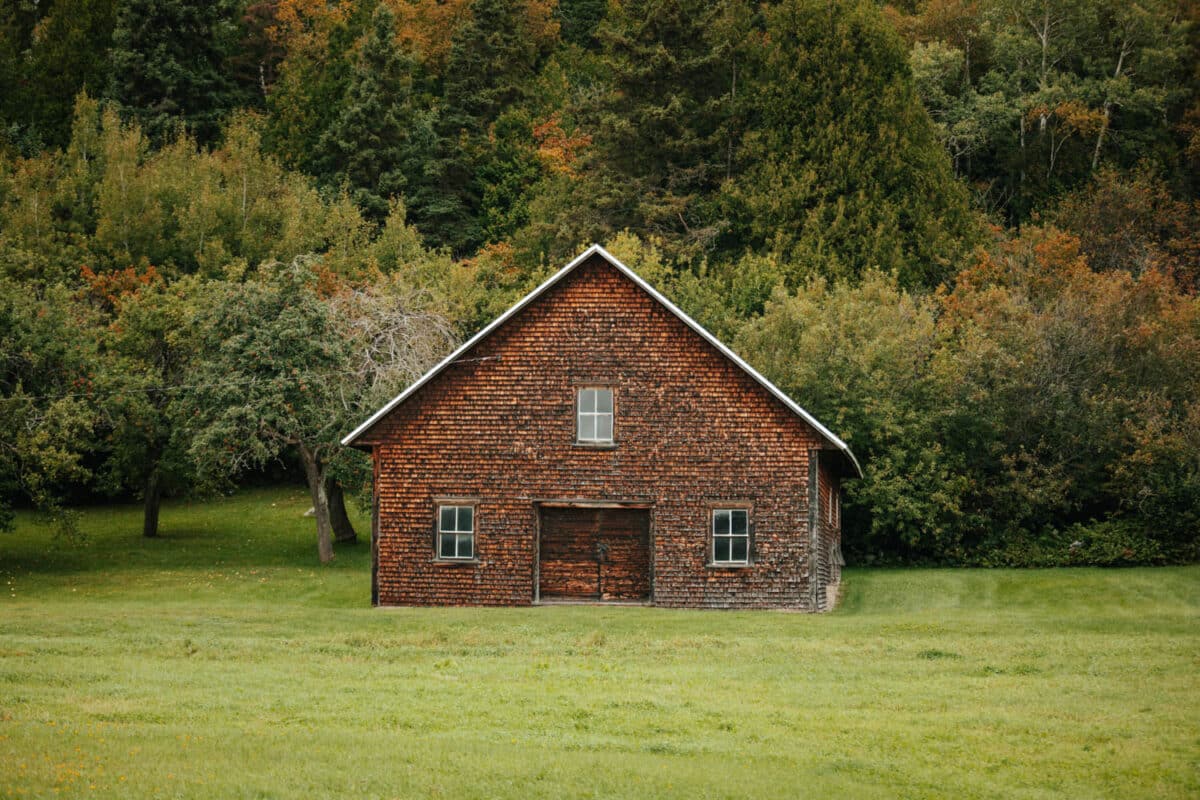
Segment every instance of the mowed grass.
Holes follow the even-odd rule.
[[[595,607],[373,610],[369,606],[369,552],[365,544],[340,550],[334,567],[317,567],[307,498],[300,490],[275,490],[165,508],[162,541],[141,540],[137,507],[93,509],[84,514],[85,545],[62,544],[30,517],[0,539],[0,796],[284,798],[471,797],[1200,797],[1200,568],[1041,571],[849,570],[839,611],[822,616]]]

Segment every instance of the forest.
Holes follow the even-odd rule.
[[[604,245],[851,444],[866,474],[845,488],[845,550],[850,563],[1014,566],[1163,564],[1200,561],[1200,4],[1193,0],[771,0],[14,0],[0,11],[0,529],[23,507],[49,515],[64,541],[83,535],[72,507],[115,499],[144,502],[144,535],[157,537],[161,498],[221,492],[279,469],[304,478],[313,500],[321,561],[355,535],[345,507],[369,494],[369,464],[337,441],[372,411],[593,241]]]

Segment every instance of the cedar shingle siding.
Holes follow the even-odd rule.
[[[371,450],[375,461],[377,602],[382,605],[524,605],[557,594],[587,599],[648,600],[660,606],[825,610],[841,570],[830,561],[841,532],[818,502],[817,530],[810,515],[810,452],[821,460],[817,489],[828,503],[842,474],[853,474],[852,457],[833,443],[642,287],[596,247],[587,257],[379,418],[346,439]],[[712,509],[750,508],[751,564],[737,567],[711,566]],[[438,561],[435,551],[438,502],[474,504],[475,559],[467,562]],[[613,389],[614,443],[610,446],[576,444],[576,401],[582,386]]]

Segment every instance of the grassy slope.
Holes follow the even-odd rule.
[[[88,511],[83,524],[92,536],[83,548],[57,544],[30,519],[0,540],[0,796],[173,797],[535,797],[692,796],[1186,797],[1200,794],[1200,568],[1102,571],[849,571],[843,607],[828,616],[582,607],[502,610],[370,610],[366,545],[342,550],[335,567],[319,569],[303,492],[277,490],[164,510],[162,542],[141,541],[136,508]]]

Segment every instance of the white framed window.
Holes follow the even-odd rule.
[[[577,410],[577,441],[581,443],[613,443],[613,390],[608,388],[581,388],[578,393]]]
[[[750,551],[749,510],[742,508],[720,508],[712,510],[712,563],[719,565],[745,565],[749,563]]]
[[[437,557],[441,559],[473,559],[475,555],[474,505],[438,505],[438,516]]]

